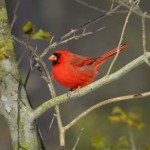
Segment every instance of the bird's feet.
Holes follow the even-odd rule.
[[[67,92],[67,96],[70,100],[71,96],[71,95],[73,92],[76,93],[80,94],[79,91],[79,89],[82,87],[80,86],[79,86],[75,89],[71,89]]]

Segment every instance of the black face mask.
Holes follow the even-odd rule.
[[[60,64],[58,62],[58,61],[61,56],[61,54],[57,53],[53,53],[53,55],[55,55],[57,59],[53,61],[52,60],[52,65]]]

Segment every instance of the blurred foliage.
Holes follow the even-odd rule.
[[[131,112],[128,113],[123,110],[123,109],[119,107],[115,107],[114,109],[113,107],[112,114],[113,115],[109,116],[109,120],[113,121],[114,122],[122,122],[130,126],[133,126],[139,129],[142,129],[145,125],[145,123],[141,121],[139,115],[135,113]]]
[[[98,149],[102,149],[109,150],[109,149],[106,138],[102,136],[98,135],[99,136],[94,137],[91,141],[92,146]]]
[[[119,137],[120,138],[116,140],[112,145],[108,144],[108,139],[107,139],[104,137],[99,135],[95,137],[91,140],[91,145],[95,148],[99,150],[105,150],[103,149],[108,150],[126,150],[131,148],[129,141],[127,138],[128,137],[123,136]]]
[[[102,150],[130,150],[134,147],[132,147],[131,137],[130,133],[133,128],[127,128],[127,132],[130,135],[124,135],[122,132],[116,140],[112,141],[109,140],[109,138],[101,135],[97,135],[91,140],[91,144],[95,149]],[[142,121],[141,120],[138,114],[136,113],[131,112],[127,112],[120,107],[116,106],[118,107],[114,107],[112,111],[110,116],[107,118],[111,121],[115,123],[125,123],[123,124],[128,126],[126,127],[134,127],[135,129],[143,129],[145,127],[145,123]],[[133,134],[132,140],[136,143],[136,138]],[[148,145],[146,146],[147,150],[150,150],[150,145]],[[139,130],[136,130],[136,131],[135,135],[139,133]],[[123,126],[120,127],[123,128],[126,130],[126,128]],[[111,128],[112,130],[114,129],[112,128]],[[115,133],[115,130],[114,131]]]
[[[50,41],[51,38],[51,34],[50,33],[43,30],[44,29],[39,29],[37,30],[31,21],[28,21],[23,27],[24,34],[26,34],[29,38],[31,40],[43,40]]]
[[[146,150],[150,150],[150,145],[149,143],[146,147]]]
[[[33,34],[32,33],[31,39],[35,39],[44,40],[50,40],[50,36],[51,37],[49,32],[47,32],[41,29],[38,30],[38,31]]]
[[[123,150],[130,149],[131,148],[128,138],[124,136],[123,136],[119,137],[119,138],[116,142],[115,141],[111,147],[111,150],[118,150],[122,149]]]

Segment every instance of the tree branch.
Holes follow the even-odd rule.
[[[113,5],[114,2],[112,1],[110,8],[111,9],[101,9],[97,7],[94,5],[93,5],[81,0],[76,0],[77,3],[79,3],[84,6],[90,9],[100,12],[105,13],[111,10],[113,10],[114,3]],[[117,14],[122,13],[128,13],[128,10],[117,10],[119,11],[116,10],[111,12],[112,14],[117,13]],[[119,7],[120,7],[120,6],[119,5]]]
[[[120,51],[119,52],[119,47],[120,47],[123,40],[124,35],[125,33],[125,29],[126,29],[129,18],[131,15],[133,6],[132,5],[126,17],[122,30],[120,38],[118,45],[117,52],[111,64],[110,65],[109,69],[108,70],[107,75],[109,75],[112,69],[112,68],[114,65],[119,55]]]
[[[143,50],[145,54],[147,52],[146,47],[146,35],[145,22],[145,18],[146,12],[145,12],[142,17],[142,38]]]
[[[95,18],[90,20],[81,26],[75,29],[73,29],[69,32],[64,35],[59,39],[57,40],[46,48],[45,49],[40,55],[41,58],[45,56],[50,49],[54,48],[59,45],[64,44],[66,41],[66,39],[70,39],[69,41],[74,39],[76,38],[71,38],[70,36],[74,37],[74,35],[78,32],[83,30],[84,32],[84,29],[93,24],[96,22],[101,20],[107,16],[108,16],[110,15],[118,9],[120,8],[120,5],[117,5],[116,7],[107,12],[102,15],[99,16]]]
[[[65,126],[64,125],[65,130],[67,130],[73,126],[80,120],[84,117],[88,115],[89,113],[102,106],[112,103],[120,101],[132,100],[133,98],[133,100],[139,98],[147,97],[150,96],[150,92],[144,92],[146,93],[135,94],[124,96],[117,97],[109,99],[102,101],[97,104],[96,104],[93,106],[89,108],[83,112],[77,117],[70,122],[70,123]]]
[[[52,96],[52,98],[55,98],[56,96],[55,88],[54,87],[49,73],[48,69],[46,65],[42,59],[43,58],[39,58],[38,54],[35,52],[34,48],[23,41],[19,39],[13,35],[11,37],[16,41],[21,44],[25,46],[27,46],[27,47],[31,52],[36,62],[37,60],[40,63],[44,70],[44,73],[42,70],[42,73],[44,76],[46,82],[47,82],[49,90]],[[64,131],[62,123],[61,116],[60,112],[59,107],[58,105],[55,105],[55,109],[57,121],[60,135],[60,146],[65,146],[65,138]],[[36,119],[35,117],[33,120]]]
[[[13,19],[10,25],[10,30],[12,33],[12,30],[16,21],[18,17],[17,14],[16,14],[20,5],[20,0],[17,0],[15,8],[13,13],[14,15],[13,14]]]
[[[145,12],[142,17],[142,40],[144,55],[147,51],[146,44],[147,46],[146,41],[146,33],[145,20],[145,15],[148,13],[146,12]],[[145,61],[150,68],[150,63],[148,59],[145,58]]]
[[[132,3],[132,0],[130,4],[129,0],[115,0],[113,1],[121,5],[121,6],[125,6],[123,7],[130,9],[131,5],[133,4],[134,0],[133,1]],[[142,17],[144,13],[143,12],[140,8],[141,7],[137,6],[132,10],[132,12],[141,17]],[[150,15],[147,13],[145,16],[145,18],[150,19]],[[134,1],[137,2],[136,0]]]
[[[50,108],[62,103],[66,102],[73,99],[74,98],[80,97],[97,89],[103,86],[116,80],[120,78],[132,70],[145,62],[144,59],[145,56],[147,59],[150,58],[150,52],[147,52],[146,55],[142,55],[137,58],[119,70],[114,73],[113,73],[108,76],[106,76],[91,84],[78,90],[78,92],[74,91],[69,94],[69,96],[68,98],[68,94],[64,94],[51,99],[42,104],[31,113],[30,112],[30,117],[34,119],[39,117],[40,116]]]

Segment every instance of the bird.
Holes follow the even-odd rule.
[[[96,58],[92,57],[88,57],[79,55],[71,52],[72,51],[66,50],[57,50],[48,58],[51,62],[52,60],[52,75],[55,80],[63,86],[64,86],[71,89],[69,90],[74,90],[80,87],[81,88],[89,84],[94,81],[94,80],[97,76],[99,72],[99,70],[102,64],[109,58],[117,53],[117,51],[118,47],[115,48],[109,51],[101,56]],[[119,48],[119,51],[122,51],[128,47],[126,44],[122,44]]]

